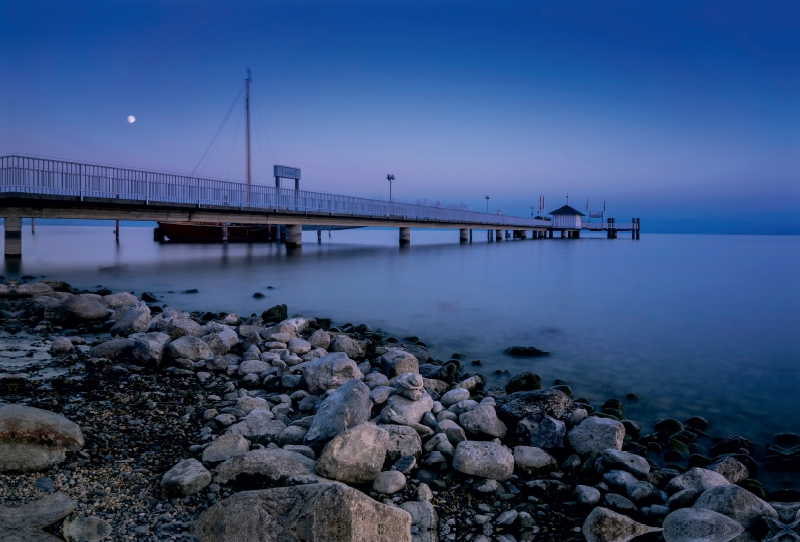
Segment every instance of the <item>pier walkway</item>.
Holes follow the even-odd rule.
[[[527,238],[527,232],[532,232],[534,238],[553,237],[554,231],[560,231],[562,237],[579,237],[579,229],[554,228],[550,220],[493,214],[306,191],[91,164],[13,155],[0,157],[0,216],[5,218],[5,256],[21,256],[21,218],[42,218],[159,221],[277,225],[286,226],[286,246],[301,246],[302,225],[352,227],[398,227],[400,244],[410,243],[410,228],[440,228],[459,229],[462,243],[471,239],[471,229],[494,230],[497,241],[511,230],[514,238]],[[637,219],[629,223],[582,224],[581,229],[607,229],[611,239],[619,231],[633,231],[632,238],[638,238],[639,225]]]

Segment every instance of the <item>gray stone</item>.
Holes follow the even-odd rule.
[[[138,302],[138,304],[128,307],[124,312],[121,317],[117,318],[114,324],[109,331],[112,336],[119,335],[126,337],[135,333],[144,333],[149,329],[151,313],[149,307],[143,302]]]
[[[307,434],[307,429],[294,425],[290,425],[283,430],[280,435],[277,442],[279,446],[283,447],[287,445],[303,445],[305,435]]]
[[[256,409],[264,409],[269,410],[271,405],[265,399],[258,397],[243,396],[238,399],[235,406],[238,409],[248,414]]]
[[[464,429],[459,426],[455,421],[447,419],[443,419],[437,422],[437,431],[444,433],[451,444],[456,445],[460,442],[467,440]]]
[[[0,406],[0,472],[19,471],[26,472],[46,469],[63,461],[67,450],[78,451],[84,447],[84,439],[79,426],[58,413],[12,403]]]
[[[46,532],[46,528],[62,519],[76,509],[77,505],[66,493],[56,492],[34,501],[16,507],[0,505],[0,539],[6,542],[59,542],[61,539]]]
[[[215,440],[208,447],[203,450],[202,461],[206,463],[219,463],[238,456],[245,455],[249,450],[249,441],[240,435],[234,434],[227,434],[220,436]]]
[[[518,422],[516,432],[521,442],[527,445],[547,449],[562,448],[564,437],[566,433],[566,427],[565,423],[545,414],[534,414],[524,418]]]
[[[414,532],[411,538],[412,542],[438,542],[437,530],[439,519],[434,507],[430,502],[419,500],[401,503],[400,507],[411,515],[411,526]]]
[[[287,344],[287,348],[293,353],[300,356],[308,352],[312,349],[312,345],[308,342],[302,339],[294,338],[289,340]]]
[[[330,350],[333,352],[340,352],[346,354],[347,357],[351,359],[362,359],[366,353],[366,344],[362,341],[353,339],[346,335],[342,334],[334,336],[330,344]]]
[[[165,325],[164,330],[174,340],[184,336],[188,336],[199,337],[205,334],[205,328],[184,314],[180,314],[172,317]]]
[[[381,356],[379,360],[381,368],[386,375],[390,378],[403,374],[412,373],[419,373],[419,363],[417,358],[411,354],[405,351],[397,349],[391,349]]]
[[[507,427],[496,415],[495,407],[490,403],[486,403],[460,415],[459,418],[460,425],[466,430],[479,435],[486,435],[499,438],[505,438],[507,431]]]
[[[364,383],[357,379],[352,379],[334,391],[320,404],[313,421],[304,439],[304,444],[311,446],[321,446],[348,428],[354,427],[369,420],[371,412],[371,403],[369,397],[370,390]]]
[[[661,529],[647,526],[637,522],[624,515],[602,507],[596,507],[589,515],[583,524],[582,531],[587,542],[626,542],[643,534],[661,531]]]
[[[512,393],[502,400],[498,401],[498,415],[505,421],[517,422],[522,419],[533,414],[545,414],[559,420],[567,420],[576,407],[572,400],[565,394],[558,390],[533,390]]]
[[[456,446],[452,464],[453,468],[465,474],[502,481],[506,480],[513,474],[514,466],[514,458],[511,452],[503,446],[493,442],[463,441]]]
[[[347,430],[334,437],[324,448],[316,465],[316,472],[322,476],[347,483],[361,483],[373,481],[379,474],[385,461],[389,438],[389,433],[372,423],[364,423],[353,428]]]
[[[640,456],[630,453],[621,451],[617,449],[606,449],[601,452],[601,459],[604,466],[609,469],[620,469],[628,472],[638,477],[645,477],[650,471],[650,466],[646,459]]]
[[[454,413],[459,416],[464,413],[468,412],[478,407],[479,403],[477,401],[470,399],[466,399],[468,400],[463,400],[448,407],[449,411]]]
[[[638,508],[632,501],[621,495],[613,493],[607,493],[603,499],[604,506],[614,511],[630,515],[638,513]]]
[[[234,457],[220,464],[216,469],[214,477],[214,482],[221,485],[230,485],[240,490],[257,489],[280,486],[303,484],[329,483],[315,473],[315,461],[303,454],[288,450],[277,448],[264,448],[251,451],[242,456]]]
[[[134,342],[131,353],[132,358],[142,364],[151,364],[159,365],[162,359],[164,348],[171,338],[166,333],[158,332],[150,332],[133,335]]]
[[[422,419],[424,413],[430,411],[433,405],[433,400],[428,394],[423,394],[420,400],[414,401],[398,395],[391,396],[387,401],[382,413],[382,420],[386,423],[391,423],[390,414],[386,409],[390,409],[395,414],[408,421],[414,423],[419,423]]]
[[[373,482],[373,490],[379,493],[389,495],[402,490],[406,483],[406,477],[401,472],[395,471],[385,471],[380,473]]]
[[[727,485],[728,481],[721,475],[715,472],[704,469],[698,467],[694,467],[688,471],[673,478],[669,481],[666,487],[667,492],[671,494],[686,489],[695,489],[701,493],[713,487]]]
[[[254,374],[258,375],[272,369],[272,364],[256,359],[251,360],[246,360],[242,361],[237,372],[241,375]]]
[[[100,301],[107,307],[114,310],[124,307],[136,305],[139,303],[139,299],[134,295],[128,292],[118,292],[118,293],[106,295],[101,297]]]
[[[247,416],[237,423],[231,426],[226,430],[226,434],[233,434],[242,436],[251,442],[256,443],[266,444],[277,441],[281,433],[286,427],[284,423],[274,419],[274,415],[271,411],[263,409],[254,409]]]
[[[695,508],[684,508],[671,513],[663,520],[663,537],[668,542],[728,542],[743,533],[743,527],[735,521],[719,513],[710,510]]]
[[[111,535],[113,531],[112,526],[104,520],[96,516],[77,516],[63,523],[61,533],[68,542],[97,542]]]
[[[315,460],[316,456],[313,449],[307,446],[303,445],[298,445],[288,444],[283,447],[284,450],[298,453],[307,457],[310,459]]]
[[[625,488],[628,498],[639,506],[657,504],[655,505],[660,505],[664,503],[661,493],[650,483],[641,481],[637,481],[626,485]]]
[[[389,436],[387,444],[387,461],[398,461],[401,457],[410,456],[414,457],[418,462],[422,453],[422,445],[420,435],[412,428],[404,425],[386,424],[382,424],[378,426],[387,432]]]
[[[731,484],[737,484],[749,477],[749,470],[745,465],[733,457],[727,456],[716,459],[712,464],[705,467],[708,470],[716,472],[721,475]]]
[[[677,492],[670,497],[668,501],[668,505],[670,509],[675,510],[692,506],[693,504],[701,494],[697,489],[689,488]]]
[[[386,402],[394,390],[390,387],[386,386],[381,386],[373,389],[370,393],[370,398],[374,404],[382,404]]]
[[[344,352],[334,352],[323,357],[306,363],[304,367],[304,373],[308,387],[308,391],[313,394],[319,394],[330,389],[336,389],[352,379],[362,379],[363,375],[353,360]]]
[[[440,401],[443,407],[448,408],[453,405],[461,401],[470,399],[470,391],[463,388],[455,388],[445,393],[441,398]]]
[[[567,437],[570,445],[578,454],[599,453],[606,449],[612,449],[621,450],[625,433],[624,426],[619,421],[600,417],[591,417],[584,420],[568,432]]]
[[[161,489],[165,496],[170,497],[181,497],[195,494],[211,483],[211,473],[196,459],[191,458],[182,460],[165,473],[161,481]]]
[[[206,343],[200,339],[196,337],[188,335],[184,335],[170,342],[166,347],[167,353],[174,359],[182,358],[197,361],[213,358],[214,354]]]
[[[88,321],[95,321],[104,320],[108,318],[111,312],[101,301],[98,296],[90,294],[79,294],[71,297],[65,300],[59,307],[59,315],[61,320],[78,323]]]
[[[89,349],[89,357],[104,358],[111,360],[117,360],[125,358],[131,355],[133,347],[135,343],[134,339],[126,338],[116,338],[104,342]]]
[[[68,352],[73,350],[73,345],[71,341],[66,337],[56,337],[50,347],[49,351],[51,355],[57,355]]]
[[[578,499],[578,502],[582,504],[594,506],[600,501],[601,497],[600,491],[593,487],[584,485],[577,485],[575,488],[575,493]]]
[[[316,349],[322,349],[326,350],[330,344],[330,335],[328,332],[321,329],[319,329],[314,331],[314,332],[309,339],[309,343]]]
[[[604,481],[613,486],[619,488],[623,488],[627,485],[637,481],[633,475],[625,471],[617,470],[613,470],[604,474],[603,477]]]
[[[713,487],[704,491],[694,503],[693,508],[700,508],[720,513],[736,521],[746,529],[751,529],[759,518],[766,517],[777,518],[778,514],[772,506],[744,488],[731,484]]]
[[[503,512],[496,518],[495,523],[502,525],[512,525],[516,520],[519,514],[518,510],[511,509]]]
[[[540,474],[544,474],[558,469],[558,465],[555,459],[546,452],[540,448],[527,446],[516,446],[513,453],[515,471],[532,476]]]
[[[411,542],[411,516],[406,511],[377,502],[355,489],[339,484],[323,484],[281,488],[239,493],[224,500],[205,511],[192,526],[192,534],[202,542],[402,542]]]

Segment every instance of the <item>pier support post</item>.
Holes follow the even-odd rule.
[[[520,230],[520,238],[524,240],[527,240],[527,236],[528,232],[527,230]]]
[[[298,248],[302,246],[302,225],[286,225],[286,244],[287,248]]]
[[[321,238],[322,238],[321,234],[321,230],[319,228],[317,231],[317,238],[318,244],[321,244]]]
[[[459,242],[462,243],[467,243],[469,239],[468,229],[464,228],[461,228],[460,231],[459,238]]]
[[[116,243],[119,243],[119,220],[116,220],[115,223],[115,239]]]
[[[561,230],[560,232],[560,236],[563,240],[563,238],[568,238],[568,232],[565,230]]]
[[[496,241],[502,241],[503,237],[503,230],[498,229],[496,230],[495,231],[495,237]]]
[[[34,234],[35,234],[35,218],[31,218],[31,233]]]
[[[410,245],[410,227],[399,227],[399,243],[402,247],[402,245]]]
[[[580,230],[575,230],[573,233],[573,238],[577,239],[580,238]]]
[[[470,228],[469,231],[469,242],[472,243],[473,239],[473,229]]]
[[[640,233],[641,229],[640,224],[640,218],[636,218],[636,231],[635,229],[636,235],[636,239],[639,240],[640,238]]]
[[[22,221],[20,217],[12,216],[4,218],[4,253],[6,258],[20,258],[22,254]]]
[[[228,241],[228,226],[227,222],[223,222],[222,233],[222,239],[223,243],[227,243]]]

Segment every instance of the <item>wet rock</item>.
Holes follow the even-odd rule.
[[[675,510],[692,506],[699,496],[700,496],[701,492],[695,489],[692,488],[679,491],[671,496],[668,501],[669,509]]]
[[[698,467],[694,467],[685,473],[679,475],[670,480],[666,487],[667,492],[671,494],[686,489],[695,489],[701,493],[713,487],[727,485],[728,481],[721,475],[715,472],[704,469]]]
[[[461,426],[468,431],[475,434],[501,438],[505,438],[507,431],[507,426],[497,417],[494,405],[488,404],[482,404],[472,410],[464,413],[459,416],[459,421]]]
[[[147,333],[136,334],[131,337],[134,341],[131,352],[131,357],[142,364],[151,364],[159,365],[162,359],[164,348],[170,339],[169,335],[159,332],[151,332]]]
[[[505,387],[506,392],[510,394],[521,391],[526,391],[541,390],[541,378],[537,374],[530,372],[524,372],[511,378]]]
[[[603,499],[604,506],[614,511],[628,515],[634,515],[638,513],[638,508],[632,501],[621,495],[613,493],[607,493]]]
[[[694,503],[693,508],[700,508],[720,513],[736,521],[746,529],[752,528],[760,517],[767,517],[778,518],[777,513],[773,507],[750,492],[736,485],[729,484],[713,487],[704,491]]]
[[[133,306],[139,304],[139,299],[134,295],[128,292],[118,292],[120,293],[105,295],[100,299],[101,303],[110,309],[115,310],[124,307]]]
[[[83,449],[84,440],[80,427],[63,416],[49,411],[17,404],[0,405],[0,472],[15,471],[29,472],[46,469],[63,461],[67,450],[76,451]]]
[[[271,411],[263,409],[254,409],[239,422],[231,426],[226,430],[226,434],[239,435],[254,443],[266,444],[277,441],[281,433],[286,427],[284,423],[274,419],[274,415]]]
[[[493,442],[465,441],[456,445],[452,464],[453,468],[465,474],[501,481],[505,481],[513,474],[514,466],[514,458],[511,452],[503,446]]]
[[[322,476],[348,483],[361,483],[373,481],[381,471],[386,455],[389,438],[389,433],[372,423],[364,423],[339,434],[325,446],[316,465],[316,472]]]
[[[362,341],[356,340],[346,335],[341,334],[335,336],[330,343],[330,350],[333,352],[338,352],[346,354],[347,357],[351,359],[363,359],[366,353],[366,344]]]
[[[93,347],[89,351],[89,357],[104,358],[111,360],[116,360],[123,359],[131,355],[135,340],[128,338],[116,338],[102,343]]]
[[[650,466],[646,459],[640,456],[626,452],[621,451],[617,449],[606,449],[601,452],[601,459],[604,466],[609,469],[620,469],[628,472],[640,478],[646,476],[650,471]]]
[[[51,355],[57,355],[68,352],[73,350],[73,344],[68,338],[64,337],[57,337],[53,342],[50,347],[49,351]]]
[[[619,421],[597,417],[589,417],[569,431],[567,435],[569,443],[578,454],[593,453],[599,453],[607,449],[621,450],[625,433],[624,427]]]
[[[161,481],[161,489],[165,496],[170,497],[181,497],[195,494],[211,483],[211,474],[197,459],[189,458],[181,461],[165,473]]]
[[[743,527],[735,521],[726,516],[710,510],[695,508],[684,508],[670,513],[663,521],[663,537],[668,542],[728,542],[743,533]]]
[[[411,354],[403,350],[397,349],[391,349],[381,356],[379,360],[382,371],[390,378],[403,374],[410,373],[419,373],[419,363],[417,358]]]
[[[391,462],[398,461],[404,457],[413,457],[417,462],[420,458],[422,453],[422,443],[419,434],[412,428],[407,426],[391,424],[382,424],[378,426],[387,432],[389,436],[387,447],[386,460]]]
[[[411,515],[405,511],[379,503],[355,489],[340,484],[326,484],[282,488],[239,493],[216,504],[201,515],[192,527],[192,533],[202,542],[288,542],[293,539],[321,542],[411,542]]]
[[[197,361],[213,358],[214,354],[206,343],[200,339],[196,337],[188,335],[184,335],[170,342],[166,347],[166,352],[174,359],[182,358]]]
[[[251,451],[242,456],[234,457],[220,464],[215,471],[214,482],[221,485],[230,485],[240,490],[268,488],[278,486],[301,484],[313,484],[328,482],[315,473],[315,461],[304,455],[293,451],[276,448],[264,448]]]
[[[143,302],[139,302],[132,306],[127,308],[122,316],[117,318],[114,324],[109,331],[112,336],[119,335],[126,337],[135,333],[144,333],[149,329],[150,325],[151,313],[149,307]]]
[[[555,459],[549,454],[540,448],[527,446],[518,446],[514,448],[513,454],[515,471],[524,474],[534,476],[540,474],[544,474],[558,469],[558,465]]]
[[[541,350],[535,347],[531,346],[513,346],[505,349],[504,352],[509,355],[516,357],[536,357],[545,356],[549,355],[549,352]]]
[[[577,485],[575,488],[575,492],[578,502],[582,504],[592,506],[598,503],[601,498],[601,493],[596,488],[584,485]]]
[[[399,491],[406,485],[406,478],[402,473],[395,470],[396,471],[385,471],[380,473],[373,482],[373,490],[382,494],[390,495]]]
[[[527,445],[545,449],[563,448],[563,440],[566,433],[566,427],[565,423],[561,421],[544,414],[532,414],[519,421],[516,431],[517,435],[521,442]]]
[[[602,507],[596,507],[589,515],[583,524],[582,531],[584,536],[588,542],[626,542],[638,536],[648,533],[661,531],[661,529],[647,526],[634,521],[626,516]]]
[[[105,320],[110,316],[111,312],[101,301],[99,297],[93,294],[79,294],[71,297],[65,300],[59,307],[59,316],[61,320],[70,323],[76,323]]]
[[[639,506],[650,505],[662,505],[664,502],[661,492],[659,492],[655,486],[647,482],[638,481],[636,482],[630,483],[625,486],[626,493],[628,498]]]
[[[737,484],[749,477],[749,470],[745,465],[733,457],[726,456],[716,460],[705,468],[712,471],[716,472],[721,475],[731,484]]]
[[[79,516],[64,522],[61,532],[67,542],[97,542],[111,535],[113,531],[112,526],[104,520],[96,516]]]
[[[315,417],[304,439],[304,444],[311,446],[321,446],[348,428],[354,427],[367,421],[370,417],[371,411],[370,390],[364,383],[357,379],[352,379],[334,391],[320,404]]]
[[[441,396],[440,401],[444,408],[448,408],[453,405],[461,401],[468,400],[470,399],[470,394],[469,390],[462,388],[454,388]]]
[[[185,336],[199,337],[205,334],[205,328],[187,316],[180,314],[171,317],[162,330],[169,334],[173,340]]]
[[[240,435],[234,434],[226,434],[219,437],[211,443],[212,444],[203,450],[202,461],[206,463],[220,463],[229,459],[246,454],[249,450],[249,441]]]
[[[313,394],[319,394],[330,389],[336,389],[352,379],[362,379],[363,375],[353,360],[344,352],[335,352],[321,358],[308,362],[304,366],[304,373],[308,387],[308,391]]]
[[[283,304],[279,304],[265,311],[261,315],[261,319],[265,322],[269,323],[276,322],[282,322],[288,318],[288,310],[287,305]]]
[[[511,422],[515,423],[524,418],[533,414],[545,414],[562,421],[566,419],[574,411],[576,407],[572,400],[564,393],[556,390],[535,390],[533,391],[524,391],[512,393],[502,400],[498,400],[498,416],[507,423]]]

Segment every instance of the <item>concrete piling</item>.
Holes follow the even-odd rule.
[[[410,245],[410,227],[399,227],[399,245]]]
[[[286,225],[286,248],[300,248],[302,245],[302,225]]]
[[[461,228],[459,234],[459,242],[462,243],[467,243],[469,240],[469,236],[468,229],[466,228]]]
[[[498,229],[496,230],[495,231],[495,237],[496,241],[502,241],[503,239],[503,230]]]
[[[20,217],[13,216],[4,218],[4,253],[6,258],[19,258],[22,254],[22,221]]]

